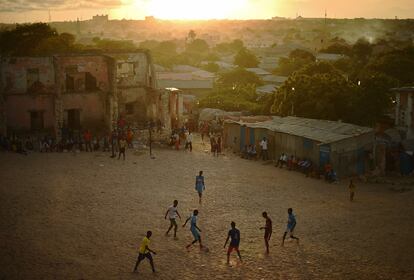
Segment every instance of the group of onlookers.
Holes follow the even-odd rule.
[[[71,133],[71,135],[65,135],[58,141],[54,136],[31,137],[33,136],[22,137],[15,135],[8,137],[0,135],[0,150],[15,152],[23,154],[27,154],[29,152],[69,152],[84,151],[88,152],[99,151],[107,152],[112,151],[112,157],[115,157],[115,153],[119,153],[125,156],[125,151],[126,147],[132,147],[132,143],[134,134],[132,129],[128,128],[124,130],[115,130],[111,133],[107,133],[103,135],[98,133],[94,134],[89,130],[85,130],[84,132]]]
[[[241,152],[240,156],[243,158],[250,159],[256,159],[258,158],[258,154],[256,149],[256,145],[252,144],[248,144],[250,145],[245,145]],[[268,141],[266,137],[263,137],[259,144],[260,148],[260,157],[265,161],[269,160],[268,149]],[[237,145],[237,138],[235,138],[234,141],[234,145]]]
[[[179,150],[183,143],[184,145],[184,150],[188,150],[191,152],[193,148],[193,135],[190,129],[188,129],[184,124],[181,128],[173,130],[170,137],[170,146],[175,148],[173,149],[178,150]]]
[[[289,156],[285,153],[282,153],[277,161],[275,166],[281,168],[285,167],[289,170],[294,170],[299,171],[309,176],[313,175],[313,177],[319,178],[321,174],[321,171],[318,166],[314,165],[311,159],[304,158],[302,159],[293,155]],[[338,180],[336,173],[331,164],[329,163],[324,165],[323,175],[326,181],[330,182],[334,182]]]
[[[314,165],[311,159],[307,158],[300,158],[294,155],[289,156],[285,153],[282,153],[279,158],[275,162],[275,166],[281,168],[285,167],[289,170],[293,170],[302,172],[307,176],[317,177],[319,178],[322,174],[327,182],[334,182],[338,180],[336,173],[331,164],[329,163],[326,164],[323,171],[319,170],[319,166]],[[240,155],[242,158],[249,159],[253,159],[257,160],[259,157],[266,161],[268,160],[268,141],[265,136],[259,144],[260,148],[259,153],[256,149],[256,145],[254,144],[244,145],[244,148],[241,150]],[[237,138],[235,138],[233,143],[236,147],[237,143]]]

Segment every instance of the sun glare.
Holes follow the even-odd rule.
[[[152,0],[149,4],[148,10],[149,14],[153,15],[157,18],[166,19],[219,19],[236,17],[246,6],[248,0],[211,0],[207,1],[203,0]]]

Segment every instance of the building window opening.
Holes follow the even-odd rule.
[[[86,72],[85,75],[85,89],[88,91],[93,91],[98,89],[97,85],[97,81],[95,77],[91,74],[88,72]]]
[[[41,130],[44,128],[44,120],[43,111],[32,111],[31,113],[30,111],[31,129],[32,131]]]
[[[78,109],[69,109],[71,110],[67,110],[67,124],[69,129],[72,129],[77,130],[81,128],[80,117],[80,110]]]
[[[125,106],[125,111],[127,115],[130,115],[134,114],[134,103],[127,103]]]

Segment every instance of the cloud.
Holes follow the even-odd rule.
[[[27,11],[48,10],[48,9],[55,10],[67,10],[84,9],[107,8],[116,8],[121,6],[128,1],[114,0],[53,0],[0,0],[0,12],[23,12]]]

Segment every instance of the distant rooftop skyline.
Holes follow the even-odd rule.
[[[297,15],[305,17],[323,17],[326,9],[329,18],[355,18],[359,17],[372,18],[414,18],[414,0],[293,0],[188,0],[46,0],[42,1],[30,0],[0,0],[0,22],[12,23],[49,21],[49,9],[52,21],[60,21],[81,19],[86,20],[97,14],[108,14],[111,19],[142,19],[146,16],[154,16],[160,19],[266,19],[276,16],[293,18]]]

